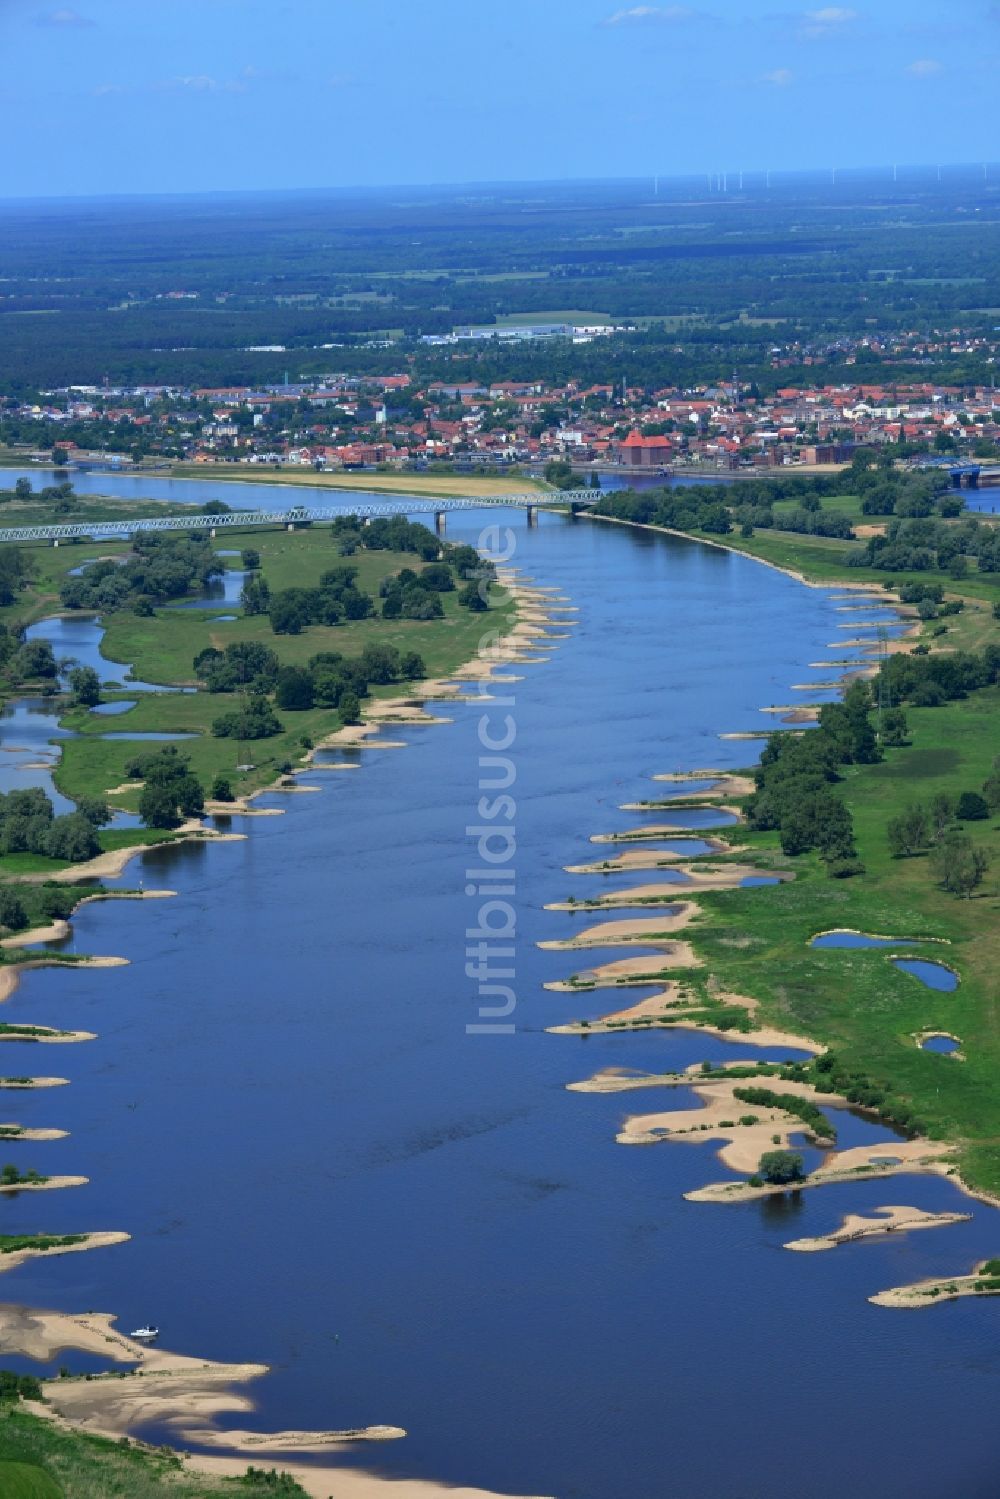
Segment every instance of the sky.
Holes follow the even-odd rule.
[[[1000,0],[863,0],[836,5],[726,0],[656,5],[617,0],[72,0],[0,0],[0,94],[6,146],[0,157],[0,198],[623,177],[693,172],[1000,160],[995,101],[1000,94]]]

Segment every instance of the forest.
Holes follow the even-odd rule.
[[[824,378],[837,379],[851,334],[962,329],[971,337],[992,333],[1000,304],[1000,192],[989,182],[857,183],[832,191],[793,182],[771,192],[666,194],[654,198],[649,182],[550,185],[488,190],[472,199],[457,189],[413,190],[403,200],[382,193],[0,204],[0,393],[22,396],[69,381],[207,385],[253,383],[332,371],[362,374],[386,369],[387,349],[426,378],[621,380],[683,385],[741,373],[772,389],[785,379],[771,357],[772,344],[817,349]],[[584,345],[557,338],[543,343],[428,345],[419,340],[466,324],[492,325],[508,318],[565,321],[570,313],[579,321],[608,321],[627,330]],[[983,379],[987,351],[949,350],[943,360],[953,380]],[[866,360],[882,378],[913,377],[923,362],[903,351]]]

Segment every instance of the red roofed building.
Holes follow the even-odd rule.
[[[619,461],[629,468],[656,468],[669,463],[672,452],[671,440],[665,436],[644,438],[634,429],[625,441],[617,444],[617,456]]]

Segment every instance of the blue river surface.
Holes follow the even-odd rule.
[[[710,1143],[620,1147],[614,1137],[625,1116],[693,1105],[691,1091],[571,1094],[565,1085],[611,1065],[662,1073],[707,1059],[793,1055],[679,1031],[555,1037],[544,1027],[607,1012],[621,996],[543,990],[604,954],[539,951],[536,942],[568,935],[594,914],[545,912],[545,903],[668,880],[661,870],[599,877],[564,872],[596,858],[590,836],[654,820],[618,805],[670,794],[653,773],[744,764],[760,747],[717,736],[767,726],[760,713],[829,652],[838,616],[830,595],[732,554],[680,540],[581,521],[452,514],[449,537],[475,540],[481,523],[510,522],[523,572],[579,605],[573,630],[542,665],[513,667],[512,703],[445,706],[446,726],[390,728],[406,750],[360,752],[360,771],[305,774],[315,794],[267,796],[285,816],[231,821],[247,841],[149,851],[116,883],[177,891],[173,900],[87,904],[73,922],[75,951],[127,956],[128,968],[26,972],[3,1019],[98,1033],[87,1045],[6,1048],[4,1070],[63,1074],[71,1087],[6,1095],[6,1118],[70,1131],[60,1142],[10,1144],[4,1160],[91,1178],[86,1188],[0,1201],[2,1232],[128,1230],[130,1244],[28,1264],[6,1276],[4,1297],[32,1305],[116,1313],[124,1330],[151,1320],[171,1350],[273,1366],[250,1390],[257,1409],[222,1423],[262,1429],[400,1424],[408,1438],[353,1450],[344,1465],[562,1499],[837,1499],[850,1489],[891,1499],[979,1499],[997,1492],[998,1305],[969,1300],[912,1313],[872,1307],[869,1294],[934,1274],[960,1273],[1000,1248],[1000,1221],[941,1177],[910,1175],[732,1206],[686,1203],[683,1192],[727,1176]],[[516,1030],[477,1036],[477,985],[465,975],[466,934],[478,917],[465,872],[480,865],[468,828],[479,824],[479,717],[498,735],[508,711],[516,721]],[[802,1256],[781,1246],[887,1202],[972,1212],[970,1223]],[[838,1110],[843,1142],[895,1144],[891,1132]]]

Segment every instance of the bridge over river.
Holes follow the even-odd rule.
[[[53,545],[87,539],[111,539],[153,532],[205,532],[214,537],[219,531],[281,526],[291,528],[355,515],[364,521],[401,515],[433,516],[437,530],[443,530],[448,512],[491,509],[517,509],[526,511],[529,525],[535,523],[539,508],[592,504],[599,494],[593,489],[424,499],[407,495],[361,502],[348,498],[336,506],[297,505],[280,509],[170,514],[112,520],[87,519],[55,524],[0,528],[0,543],[49,543]]]

